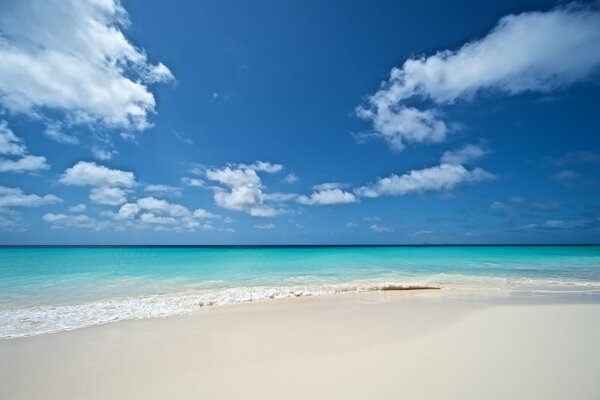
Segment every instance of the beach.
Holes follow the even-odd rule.
[[[600,392],[600,345],[600,305],[596,296],[512,294],[504,292],[426,290],[338,294],[333,296],[265,301],[204,308],[187,315],[122,321],[68,331],[0,341],[0,399],[275,399],[336,398],[430,399],[598,399]]]

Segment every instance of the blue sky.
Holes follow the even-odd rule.
[[[509,243],[600,243],[600,85],[600,7],[597,2],[576,3],[543,1],[461,2],[343,2],[255,2],[57,1],[11,0],[0,3],[0,244],[150,244]]]

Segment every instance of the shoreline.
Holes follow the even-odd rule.
[[[198,294],[180,293],[99,300],[87,303],[35,307],[28,309],[2,310],[3,315],[1,319],[5,325],[0,340],[11,340],[89,328],[127,321],[185,316],[203,312],[209,309],[227,307],[234,307],[240,305],[320,298],[334,298],[340,296],[351,296],[375,293],[425,294],[439,292],[443,296],[473,296],[487,299],[518,298],[531,299],[535,296],[540,298],[557,299],[561,301],[579,301],[586,299],[600,303],[600,292],[596,290],[575,290],[485,288],[477,287],[445,287],[434,285],[410,284],[400,284],[392,282],[382,283],[356,283],[325,285],[314,287],[255,287],[222,289],[227,295],[223,301],[221,292]],[[6,329],[11,329],[15,332],[14,323],[19,320],[24,321],[23,315],[11,315],[11,313],[22,311],[29,312],[35,309],[38,321],[27,322],[38,330],[6,334]],[[82,310],[87,310],[84,314],[91,319],[73,322],[69,317],[82,313]],[[243,292],[244,297],[235,299],[236,290]],[[67,321],[55,320],[65,314]],[[45,324],[54,324],[54,327],[41,328]],[[118,309],[126,310],[116,315]],[[180,308],[171,308],[174,304]]]
[[[209,307],[190,314],[160,318],[129,320],[48,334],[0,341],[0,398],[88,399],[221,398],[364,398],[376,395],[381,398],[435,398],[455,399],[486,398],[591,398],[600,391],[600,349],[593,345],[600,334],[600,305],[596,298],[565,296],[513,296],[495,293],[483,294],[429,291],[349,293],[333,296],[297,298]]]

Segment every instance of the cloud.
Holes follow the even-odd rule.
[[[559,157],[545,157],[541,160],[543,164],[549,164],[559,166],[563,166],[568,164],[587,163],[595,163],[600,162],[600,154],[588,151],[573,151],[567,153],[563,156]]]
[[[27,152],[27,150],[21,139],[16,136],[8,126],[7,121],[0,121],[0,154],[4,155],[21,156],[25,155]]]
[[[269,162],[257,161],[252,164],[238,164],[238,168],[246,169],[250,169],[256,171],[271,173],[276,173],[282,170],[283,166],[280,164],[273,164]]]
[[[113,215],[116,221],[125,221],[137,227],[143,228],[168,229],[178,231],[193,231],[197,229],[208,230],[214,229],[211,223],[206,220],[211,219],[219,218],[219,216],[200,208],[193,211],[180,204],[172,203],[162,199],[158,199],[154,197],[146,197],[138,199],[135,203],[127,203],[121,206],[117,213]]]
[[[123,204],[127,201],[127,197],[125,192],[123,189],[116,187],[96,187],[91,189],[91,192],[89,197],[92,202],[99,204],[115,206]]]
[[[124,187],[127,188],[135,186],[135,175],[131,172],[108,168],[108,167],[91,162],[80,161],[65,171],[60,178],[60,182],[67,185],[82,186]]]
[[[559,181],[563,181],[563,182],[576,180],[580,178],[580,175],[575,172],[571,170],[562,170],[552,176],[552,178]]]
[[[260,229],[273,229],[276,227],[275,224],[271,223],[266,223],[264,224],[258,224],[254,225],[255,228]]]
[[[118,153],[114,150],[109,150],[101,147],[95,146],[93,146],[91,150],[92,150],[92,153],[95,158],[102,161],[106,161],[112,159],[113,155]]]
[[[302,204],[309,205],[333,205],[354,203],[358,201],[355,195],[338,188],[327,188],[315,191],[309,196],[302,195],[297,198],[297,201]]]
[[[594,5],[586,6],[573,3],[544,12],[528,12],[504,16],[485,37],[465,44],[457,50],[445,50],[428,57],[410,58],[401,66],[391,70],[389,79],[356,110],[358,117],[371,121],[376,135],[382,138],[395,150],[402,150],[407,144],[439,142],[445,140],[450,130],[449,124],[444,121],[439,107],[452,103],[459,99],[470,99],[483,92],[508,95],[530,92],[545,93],[590,78],[600,68],[600,13]],[[419,104],[430,102],[430,106],[419,109],[411,106],[416,100]]]
[[[289,184],[293,184],[297,182],[298,180],[298,179],[297,175],[293,173],[290,173],[286,175],[283,180],[287,183]]]
[[[156,100],[147,85],[172,80],[173,76],[167,67],[160,63],[154,64],[150,63],[144,51],[134,46],[126,37],[123,31],[129,24],[127,13],[118,0],[50,0],[41,2],[33,0],[8,0],[0,3],[0,31],[2,35],[0,42],[0,104],[10,112],[39,117],[44,113],[52,114],[63,113],[69,124],[100,124],[107,127],[131,130],[144,130],[151,125],[147,117],[155,111]]]
[[[73,135],[68,134],[63,131],[63,126],[59,123],[54,122],[52,123],[48,123],[43,133],[50,139],[60,143],[67,144],[79,144],[79,138]]]
[[[83,214],[73,215],[48,213],[43,215],[42,220],[52,225],[52,229],[57,229],[78,228],[100,230],[108,227],[111,225],[106,221],[99,221],[94,218]]]
[[[13,188],[2,186],[0,186],[0,209],[15,207],[37,207],[46,205],[59,203],[63,201],[55,195],[47,195],[41,196],[34,194],[26,194],[19,188]]]
[[[68,211],[74,213],[81,213],[86,211],[87,207],[85,204],[79,204],[68,208]]]
[[[28,151],[22,140],[14,134],[5,121],[0,121],[0,155],[12,157],[8,158],[0,157],[0,172],[14,172],[18,173],[25,172],[29,172],[49,169],[49,166],[46,162],[46,158],[42,156],[36,156],[28,154]]]
[[[218,206],[228,209],[246,212],[252,216],[261,217],[269,217],[281,214],[283,210],[275,208],[267,204],[268,198],[263,191],[262,180],[256,171],[263,171],[269,173],[274,173],[282,169],[281,165],[259,162],[249,165],[241,164],[237,167],[229,166],[219,169],[210,169],[206,170],[206,177],[210,180],[217,182],[223,186],[215,188],[214,199]]]
[[[160,194],[164,195],[179,196],[181,195],[181,189],[177,187],[173,186],[158,184],[150,184],[145,187],[144,191],[146,192]]]
[[[203,187],[204,185],[204,181],[200,179],[196,178],[185,177],[181,178],[181,183],[184,185],[194,187]]]
[[[464,147],[444,152],[440,160],[442,164],[461,165],[469,164],[473,161],[483,157],[488,154],[488,150],[479,145],[469,144]]]
[[[194,143],[191,139],[182,133],[177,131],[173,131],[174,136],[181,142],[188,145],[193,145]]]
[[[11,160],[0,158],[0,172],[26,172],[42,170],[46,170],[50,167],[46,162],[46,157],[27,155],[23,157],[16,160]]]
[[[346,188],[349,185],[338,182],[325,182],[327,183],[323,183],[312,186],[314,190],[317,191],[329,190]]]
[[[360,225],[356,223],[349,222],[345,224],[346,228],[355,229],[355,228],[359,228],[360,226]]]
[[[135,203],[127,203],[120,207],[115,217],[118,219],[133,219],[139,212],[140,211],[140,207]]]
[[[588,220],[582,219],[572,220],[552,219],[539,224],[528,224],[515,229],[517,230],[532,231],[544,230],[563,231],[581,230],[584,229],[597,229],[600,225],[600,219]]]
[[[374,198],[382,196],[400,196],[415,192],[431,191],[450,190],[461,184],[478,182],[493,179],[493,175],[479,168],[468,170],[463,165],[443,164],[436,166],[419,170],[412,170],[402,175],[397,175],[393,174],[388,177],[380,178],[376,183],[355,189],[355,193],[359,196],[364,197]]]
[[[389,233],[394,232],[394,229],[390,227],[382,225],[375,224],[371,224],[369,228],[374,231],[380,233]]]

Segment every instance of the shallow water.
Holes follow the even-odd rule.
[[[173,315],[193,311],[202,306],[286,297],[328,295],[342,292],[380,290],[388,285],[418,285],[448,288],[569,293],[600,293],[600,246],[440,246],[436,247],[328,247],[274,248],[270,247],[232,248],[0,248],[0,337],[22,336],[75,328],[122,319]]]

